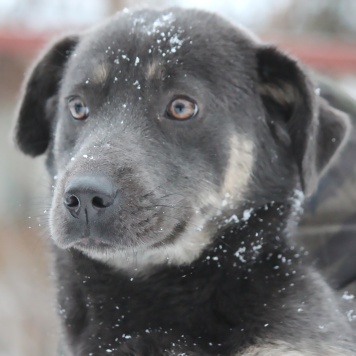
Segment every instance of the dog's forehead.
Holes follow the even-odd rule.
[[[128,74],[131,78],[135,72],[145,79],[163,79],[183,67],[198,75],[201,65],[220,70],[222,66],[233,63],[238,67],[239,62],[247,59],[248,53],[253,47],[253,41],[247,35],[217,16],[200,11],[193,11],[172,9],[165,11],[153,11],[123,12],[118,14],[112,19],[101,26],[92,30],[84,35],[73,56],[69,69],[71,78],[76,78],[87,83],[92,82],[99,84],[104,83],[108,80],[118,81],[126,79]],[[210,56],[210,63],[206,63]]]

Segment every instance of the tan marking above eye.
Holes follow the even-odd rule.
[[[99,63],[94,69],[92,76],[93,76],[93,82],[97,84],[104,84],[109,78],[109,69],[107,64],[105,63]]]
[[[169,104],[167,108],[167,113],[170,118],[178,120],[186,120],[191,118],[197,115],[198,111],[198,106],[193,100],[186,98],[174,98]]]
[[[68,107],[73,118],[77,120],[85,120],[89,115],[89,109],[86,105],[83,99],[78,96],[73,96],[68,99]]]

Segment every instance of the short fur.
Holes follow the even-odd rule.
[[[303,193],[311,194],[318,179],[345,140],[348,124],[347,117],[315,94],[313,83],[298,63],[275,48],[260,43],[251,36],[216,15],[196,10],[183,10],[174,8],[160,12],[149,10],[120,13],[93,30],[62,39],[47,50],[34,67],[25,87],[16,130],[16,140],[21,150],[33,156],[46,152],[48,169],[54,180],[50,225],[58,284],[58,298],[66,345],[70,355],[282,355],[353,355],[355,348],[352,331],[331,290],[317,273],[303,261],[304,249],[294,245],[287,237],[299,214]],[[116,189],[115,203],[94,218],[86,212],[86,220],[71,215],[63,204],[65,194],[77,181],[101,181]],[[174,120],[167,115],[166,107],[173,98],[181,95],[194,99],[200,109],[195,117],[185,121]],[[89,118],[81,121],[72,119],[68,107],[68,96],[81,95],[90,111]]]

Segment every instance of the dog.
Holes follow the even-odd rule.
[[[302,210],[304,197],[312,193],[320,176],[344,144],[349,125],[347,116],[329,105],[320,95],[305,69],[294,59],[214,14],[202,11],[174,8],[165,10],[123,11],[93,29],[60,39],[47,50],[33,67],[26,83],[15,130],[15,138],[19,148],[31,157],[46,154],[46,163],[53,186],[49,223],[58,289],[59,311],[68,355],[347,355],[356,355],[354,335],[334,293],[315,270],[304,261],[306,251],[293,240],[293,232]]]

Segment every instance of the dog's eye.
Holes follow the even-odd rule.
[[[76,96],[77,97],[70,97],[68,100],[68,106],[70,111],[73,118],[77,120],[82,120],[86,119],[89,115],[89,109],[81,98]]]
[[[195,116],[198,112],[198,106],[195,102],[190,99],[184,98],[177,98],[172,100],[169,104],[167,108],[167,114],[170,118],[178,120],[186,120],[191,118]]]

